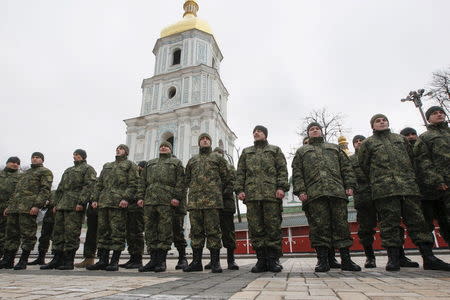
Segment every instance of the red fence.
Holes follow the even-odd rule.
[[[309,226],[299,226],[297,227],[292,227],[282,228],[282,247],[283,253],[315,252],[310,246],[309,235]],[[236,240],[237,248],[234,253],[241,254],[253,254],[255,252],[251,244],[247,230],[240,231],[236,231]],[[359,241],[357,233],[359,224],[356,222],[349,223],[352,237],[354,241],[353,246],[349,249],[356,251],[363,251],[363,248]],[[440,234],[439,227],[435,227],[434,236],[435,234],[435,247],[438,248],[447,247],[446,243]],[[383,249],[381,245],[381,239],[379,230],[377,227],[374,239],[374,249],[377,250]],[[412,249],[417,248],[413,243],[406,230],[405,233],[405,240],[404,249]]]

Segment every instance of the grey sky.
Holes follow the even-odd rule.
[[[329,110],[347,115],[346,124],[352,130],[346,134],[350,140],[354,134],[370,135],[369,117],[377,112],[386,112],[396,132],[405,126],[413,126],[422,131],[420,117],[412,104],[398,101],[412,89],[420,88],[430,81],[431,73],[450,65],[449,13],[450,1],[413,0],[395,1],[312,1],[202,0],[198,16],[209,22],[225,58],[222,64],[221,76],[230,94],[228,123],[238,137],[237,146],[242,148],[252,143],[251,131],[257,123],[269,127],[269,141],[280,146],[286,152],[298,143],[297,130],[301,119],[308,111],[326,106]],[[183,0],[133,0],[127,1],[105,0],[88,1],[50,0],[0,0],[0,101],[2,114],[0,148],[0,165],[11,155],[18,155],[26,166],[33,151],[42,151],[46,156],[45,164],[53,171],[57,183],[64,169],[72,165],[72,151],[79,147],[88,151],[88,161],[99,172],[103,163],[113,160],[115,147],[125,141],[125,125],[121,120],[137,116],[140,108],[142,79],[153,76],[154,57],[152,50],[162,28],[181,19]]]

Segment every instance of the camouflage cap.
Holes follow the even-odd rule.
[[[389,123],[388,117],[387,119],[386,115],[379,113],[380,114],[376,114],[373,116],[372,117],[370,121],[371,128],[373,128],[373,125],[376,119],[379,118],[385,118]]]
[[[31,158],[35,157],[39,157],[40,158],[44,161],[45,160],[44,155],[43,153],[39,152],[33,152],[31,156]]]
[[[224,154],[224,150],[222,148],[218,147],[216,147],[213,152],[216,152],[223,155]]]
[[[430,107],[426,112],[425,114],[426,116],[427,121],[433,112],[434,113],[436,111],[441,111],[445,113],[443,114],[446,114],[443,108],[439,106],[434,106]]]
[[[361,135],[355,135],[353,138],[352,142],[354,145],[356,141],[359,140],[365,140],[366,138],[365,136]]]
[[[309,132],[310,128],[315,126],[320,128],[321,132],[322,130],[322,126],[317,122],[312,122],[307,126],[307,130],[306,130],[309,138]]]
[[[14,156],[15,157],[9,157],[6,163],[7,164],[11,162],[11,163],[15,163],[19,165],[21,164],[19,163],[21,163],[19,158]]]
[[[253,133],[257,130],[259,130],[263,132],[266,138],[268,137],[268,130],[265,126],[259,125],[258,125],[253,129]]]
[[[84,160],[87,158],[87,154],[85,150],[81,149],[76,149],[73,153],[73,154],[77,154],[81,156]]]
[[[417,135],[417,131],[414,128],[408,127],[405,128],[400,131],[400,133],[401,135],[406,136],[410,134],[414,134]]]
[[[200,134],[200,135],[198,139],[198,144],[200,147],[200,141],[203,137],[207,137],[212,143],[212,139],[211,136],[207,133],[204,133]]]
[[[164,146],[168,147],[168,149],[169,147],[171,151],[173,150],[172,145],[171,143],[167,141],[163,141],[160,145],[159,148],[163,147]]]
[[[129,148],[128,146],[124,144],[119,144],[121,145],[118,145],[116,149],[120,148],[124,150],[125,150],[126,155],[130,154],[129,153]]]

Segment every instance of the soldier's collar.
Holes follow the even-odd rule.
[[[6,167],[4,169],[5,172],[14,173],[14,172],[18,172],[18,169],[13,169]]]
[[[390,128],[386,128],[388,129],[380,130],[373,130],[373,133],[377,135],[389,134],[391,132]]]
[[[310,137],[308,143],[309,144],[319,144],[324,142],[324,140],[323,136],[319,136],[321,137]]]
[[[116,156],[115,159],[116,157],[116,161],[123,161],[127,159],[127,156]]]
[[[201,154],[208,154],[212,152],[212,148],[210,147],[200,147],[200,150],[199,150]]]
[[[257,147],[263,147],[267,145],[268,145],[268,141],[266,140],[260,140],[258,141],[254,141],[254,146]]]
[[[85,161],[87,160],[83,160],[79,161],[74,161],[74,165],[76,166],[80,165],[87,162]]]
[[[41,167],[44,165],[42,164],[31,164],[31,168],[36,168]]]
[[[446,121],[442,121],[444,122],[440,122],[435,124],[429,124],[428,127],[435,128],[447,128],[448,126],[448,122]]]
[[[171,158],[172,157],[172,153],[160,153],[159,156],[161,158]]]

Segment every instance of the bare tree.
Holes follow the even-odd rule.
[[[338,138],[342,133],[346,131],[343,125],[344,115],[340,113],[333,113],[329,111],[325,107],[318,110],[314,110],[310,112],[307,116],[302,119],[302,124],[299,132],[298,133],[299,136],[306,136],[307,134],[306,130],[308,125],[313,122],[319,123],[322,127],[323,134],[326,141],[331,141]]]
[[[437,102],[440,106],[444,108],[448,116],[450,113],[450,67],[446,70],[438,71],[433,73],[432,80],[429,85],[429,91],[426,95],[431,99]]]

